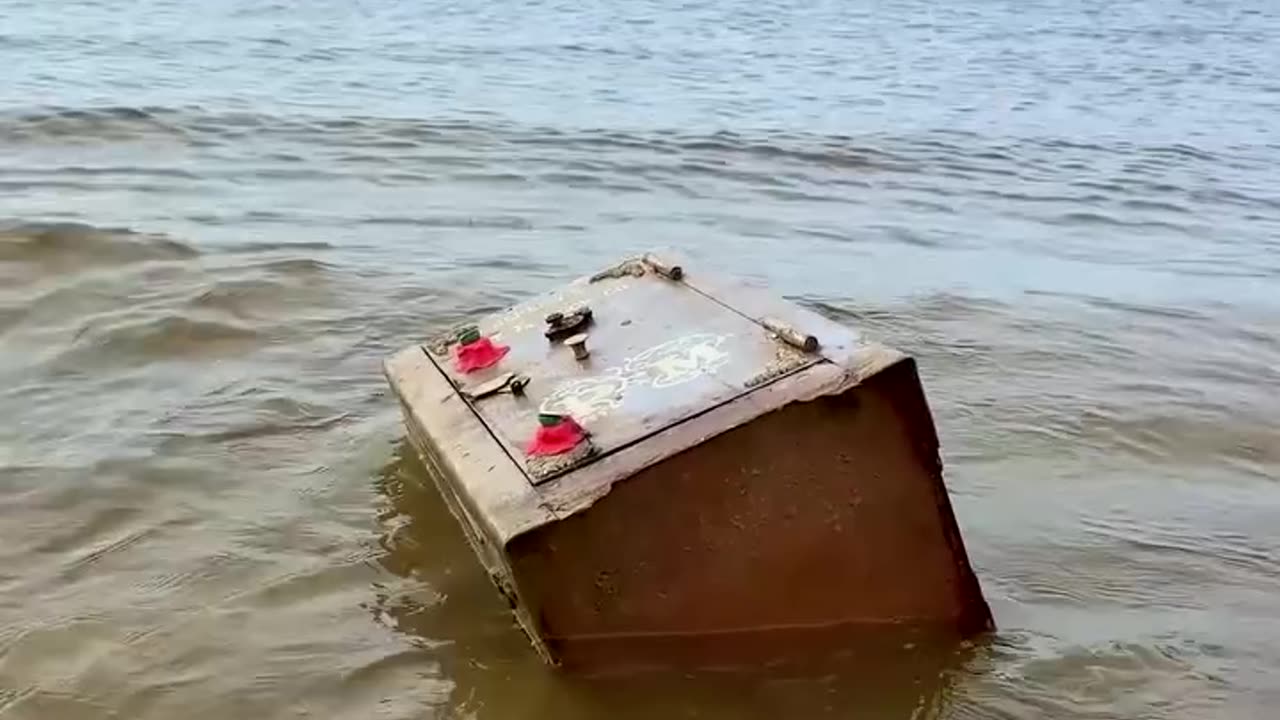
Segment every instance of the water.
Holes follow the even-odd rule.
[[[0,0],[0,674],[0,718],[586,718],[641,717],[1264,718],[1280,697],[1280,234],[1280,9],[1266,0],[1082,0],[577,2],[321,0],[306,3]],[[705,265],[743,275],[916,354],[940,426],[956,512],[1001,632],[970,650],[782,669],[587,680],[560,677],[537,664],[408,451],[378,362],[448,321],[504,306],[652,244],[679,246]]]

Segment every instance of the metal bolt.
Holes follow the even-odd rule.
[[[546,323],[553,326],[559,325],[563,320],[564,316],[562,312],[552,312],[545,316]]]
[[[521,375],[517,375],[512,378],[509,384],[509,388],[514,395],[520,396],[524,395],[524,391],[530,380],[528,377]]]
[[[799,331],[793,327],[775,318],[762,318],[759,322],[782,341],[805,352],[810,353],[816,352],[820,346],[818,339],[814,336]]]
[[[572,349],[574,356],[577,360],[585,360],[590,354],[586,346],[588,335],[584,333],[580,333],[565,339],[564,343]]]

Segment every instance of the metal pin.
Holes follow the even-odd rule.
[[[647,254],[642,257],[642,262],[653,271],[672,281],[680,281],[683,277],[683,270],[681,266],[672,264],[665,262],[652,254]]]
[[[514,395],[521,396],[530,379],[526,376],[508,372],[494,378],[489,381],[480,384],[468,390],[464,390],[463,394],[473,400],[479,400],[502,392],[509,391]]]
[[[580,360],[584,360],[588,357],[590,353],[586,346],[588,335],[584,333],[580,333],[565,339],[563,343],[572,349],[575,359]]]
[[[811,354],[819,349],[819,342],[815,336],[803,333],[783,322],[772,318],[761,318],[760,323],[786,343]]]
[[[530,381],[528,377],[521,375],[517,375],[512,378],[509,384],[509,388],[513,395],[519,396],[523,396],[526,387]]]

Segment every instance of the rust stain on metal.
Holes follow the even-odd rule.
[[[643,277],[649,270],[648,266],[640,258],[632,258],[621,262],[616,265],[601,271],[591,276],[589,282],[594,283],[610,279],[617,279],[625,277]]]
[[[748,387],[755,387],[766,383],[796,370],[810,363],[811,359],[806,355],[789,345],[779,345],[775,352],[775,357],[765,365],[761,371],[747,380],[745,384]]]
[[[541,479],[561,474],[583,463],[596,454],[596,448],[589,439],[582,442],[571,451],[559,455],[539,456],[529,458],[527,462],[528,471],[534,478]]]
[[[448,356],[450,349],[458,343],[458,336],[461,330],[468,326],[464,324],[460,324],[452,327],[435,335],[423,344],[423,348],[433,355],[440,357]]]

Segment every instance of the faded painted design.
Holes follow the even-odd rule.
[[[587,423],[605,416],[621,405],[623,396],[629,381],[621,375],[620,369],[614,368],[601,375],[570,380],[558,386],[540,405],[540,412],[565,414],[582,423]]]
[[[652,388],[664,388],[682,384],[700,376],[713,374],[729,360],[729,354],[720,348],[729,336],[706,333],[696,333],[659,344],[641,353],[628,361],[627,366],[633,373],[646,375]]]
[[[597,375],[570,380],[558,386],[541,404],[540,411],[567,414],[584,423],[604,417],[622,405],[626,391],[635,384],[657,389],[674,387],[708,375],[713,375],[729,361],[730,355],[722,347],[731,336],[727,334],[694,333],[653,346],[626,360],[622,365],[608,369]]]

